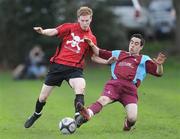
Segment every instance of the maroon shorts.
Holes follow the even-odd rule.
[[[114,79],[110,80],[106,83],[103,91],[101,95],[102,96],[106,96],[115,101],[118,101],[124,105],[122,106],[127,106],[125,105],[132,103],[137,103],[138,99],[137,91],[137,87],[131,82],[126,80],[112,80]]]

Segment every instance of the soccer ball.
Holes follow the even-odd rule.
[[[75,120],[69,117],[66,117],[62,119],[59,123],[59,128],[62,134],[71,134],[75,132],[76,130],[76,124]]]

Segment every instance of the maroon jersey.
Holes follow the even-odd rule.
[[[57,35],[62,41],[60,45],[61,46],[57,48],[56,52],[52,58],[50,60],[51,62],[55,62],[56,63],[79,68],[83,68],[84,66],[85,58],[88,54],[92,55],[92,51],[89,45],[83,39],[85,36],[92,40],[97,45],[96,38],[92,33],[90,28],[86,31],[82,30],[79,24],[80,23],[67,23],[61,25],[56,28],[58,32],[58,35]]]
[[[128,52],[124,51],[117,51],[118,52],[119,52],[117,56],[118,59],[116,63],[112,66],[111,65],[112,77],[115,79],[122,79],[127,80],[133,82],[137,85],[135,86],[139,86],[144,77],[146,73],[149,73],[156,76],[160,76],[156,73],[157,66],[147,55],[146,61],[144,61],[144,67],[143,64],[143,58],[142,60],[143,55],[139,55],[133,56]],[[116,51],[111,51],[104,50],[100,50],[99,55],[102,58],[107,59],[111,57],[111,56],[115,56],[112,54],[114,53],[115,55]],[[142,73],[143,73],[143,75],[139,75]]]

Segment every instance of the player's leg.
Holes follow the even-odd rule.
[[[107,96],[101,96],[98,100],[89,107],[88,107],[87,111],[88,109],[89,119],[93,116],[100,112],[103,108],[105,106],[108,104],[113,102],[113,100]]]
[[[66,75],[66,72],[68,69],[66,66],[53,63],[54,64],[51,64],[43,86],[39,97],[36,103],[35,111],[33,115],[27,120],[24,126],[26,127],[24,128],[27,128],[31,127],[34,122],[41,116],[41,112],[45,104],[48,97],[52,91],[55,86],[61,86],[62,81],[65,79],[64,75]]]
[[[114,100],[118,99],[119,95],[118,94],[118,89],[117,89],[115,84],[117,83],[113,81],[115,80],[110,80],[105,84],[104,89],[102,93],[100,98],[88,108],[88,110],[90,117],[91,117],[96,114],[100,112],[104,106],[108,104],[113,102]]]
[[[102,110],[104,106],[114,101],[115,100],[116,100],[117,95],[116,90],[113,84],[112,85],[112,80],[109,80],[106,84],[100,98],[87,109],[88,108],[82,107],[81,111],[80,109],[81,117],[82,115],[85,120],[84,121],[88,121],[90,118],[98,113]],[[83,121],[82,118],[81,118],[76,121],[80,121],[78,122],[82,124],[79,124],[79,128],[84,122]]]
[[[27,128],[31,127],[36,120],[41,116],[41,112],[43,108],[46,103],[46,101],[48,97],[52,91],[52,90],[54,87],[55,86],[50,86],[43,84],[39,98],[37,100],[35,108],[35,111],[32,116],[28,118],[24,125],[25,128]]]
[[[76,120],[77,124],[77,127],[79,127],[84,123],[91,119],[92,117],[93,116],[101,111],[104,106],[112,102],[113,102],[113,100],[106,96],[101,96],[98,100],[89,107],[87,108],[82,105],[79,103],[79,106],[80,114],[77,118]]]
[[[35,113],[41,113],[41,112],[43,108],[46,103],[48,97],[51,93],[54,87],[55,86],[51,86],[44,84],[43,85],[41,91],[41,92],[38,99],[36,103]]]
[[[124,126],[123,130],[126,131],[127,131],[131,130],[132,126],[134,126],[137,119],[137,117],[138,107],[136,103],[131,103],[129,104],[128,104],[125,106],[126,114],[127,115],[124,122]]]
[[[84,78],[71,78],[70,80],[69,78],[69,83],[70,85],[73,89],[75,93],[74,105],[75,109],[75,118],[77,114],[78,116],[79,114],[79,110],[78,103],[82,105],[83,107],[84,105],[84,98],[86,83]]]
[[[137,87],[133,84],[131,82],[123,81],[125,80],[120,80],[120,84],[123,86],[120,86],[120,96],[118,101],[123,104],[124,107],[126,111],[126,118],[125,118],[123,130],[126,131],[128,131],[132,129],[132,127],[135,123],[137,119],[137,117],[138,105],[137,107],[138,100]]]
[[[87,122],[90,118],[100,112],[103,108],[105,106],[110,103],[112,103],[115,99],[115,94],[116,92],[114,91],[114,87],[113,85],[109,85],[108,82],[105,86],[104,90],[99,99],[94,103],[87,108],[83,107],[81,108],[80,112],[82,117],[81,117],[77,120],[79,124],[80,125],[76,125],[80,127],[83,123]]]

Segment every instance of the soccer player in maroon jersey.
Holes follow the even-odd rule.
[[[78,120],[79,126],[80,126],[87,121],[94,115],[100,112],[104,106],[110,103],[117,101],[121,103],[124,107],[126,111],[126,118],[125,118],[123,130],[125,131],[129,131],[135,123],[137,119],[137,115],[138,105],[137,106],[138,99],[137,88],[138,88],[145,77],[147,73],[151,74],[155,76],[162,76],[163,72],[163,68],[162,64],[163,64],[166,58],[164,54],[160,53],[157,57],[156,59],[152,60],[149,56],[145,55],[141,55],[140,52],[143,48],[145,42],[141,34],[134,34],[131,38],[129,44],[129,51],[118,50],[112,51],[103,50],[98,48],[89,38],[85,38],[85,42],[86,40],[92,48],[95,54],[100,57],[106,59],[113,56],[117,61],[111,64],[111,73],[112,75],[110,80],[106,83],[103,91],[100,97],[97,101],[87,108],[86,108],[80,104],[78,104],[78,106],[80,110],[81,116]]]
[[[77,103],[84,105],[84,92],[86,83],[83,77],[83,70],[84,66],[85,58],[89,53],[92,60],[98,62],[106,64],[108,61],[97,57],[94,55],[92,50],[88,43],[83,40],[85,36],[89,38],[96,44],[96,38],[91,31],[90,26],[92,19],[93,11],[88,7],[81,7],[77,10],[77,14],[78,22],[76,23],[67,23],[60,25],[56,28],[44,29],[41,27],[34,27],[34,30],[38,33],[47,36],[57,36],[61,40],[61,44],[57,49],[53,57],[50,59],[51,65],[40,93],[39,97],[36,102],[35,111],[32,116],[28,118],[24,125],[25,129],[31,127],[36,120],[41,116],[41,112],[45,104],[48,97],[52,91],[55,86],[60,86],[63,80],[66,80],[74,91],[76,96],[74,101],[75,111],[75,120],[79,115],[79,111],[77,107],[76,108]]]

